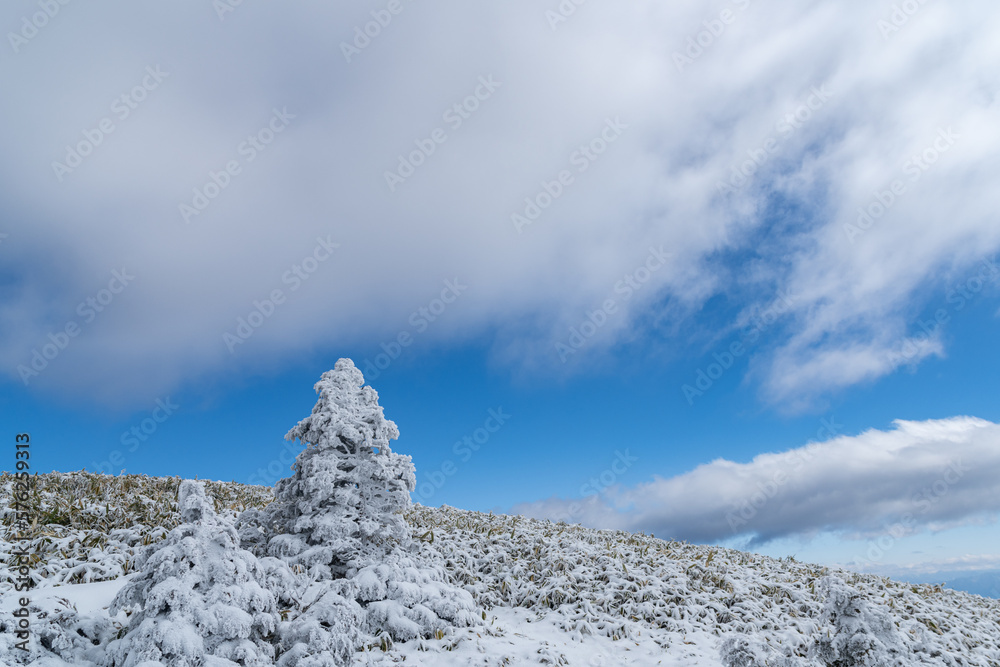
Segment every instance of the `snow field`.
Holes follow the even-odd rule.
[[[438,562],[446,578],[468,591],[486,620],[472,628],[446,628],[429,638],[385,642],[354,654],[353,664],[476,665],[723,665],[719,652],[725,639],[744,639],[759,661],[746,667],[786,664],[822,665],[809,649],[832,631],[823,579],[835,574],[861,599],[887,614],[897,629],[905,664],[1000,667],[1000,601],[926,585],[913,586],[870,575],[834,572],[816,565],[614,531],[603,531],[512,516],[413,506],[406,516],[419,561]],[[130,619],[125,611],[111,616],[107,606],[120,588],[135,577],[135,564],[181,522],[177,500],[178,478],[112,477],[80,472],[38,475],[33,508],[34,515],[61,522],[38,525],[30,547],[37,586],[33,591],[33,631],[43,642],[73,658],[65,661],[52,652],[35,664],[97,666],[105,658],[108,644],[122,635]],[[232,522],[244,509],[263,509],[274,499],[271,488],[207,481],[207,493],[220,517]],[[0,477],[0,513],[5,529],[0,546],[0,625],[9,624],[15,599],[7,556],[10,551],[10,476]],[[8,631],[0,628],[0,664],[23,664],[11,650]],[[378,588],[380,580],[372,571],[355,578],[357,585]],[[780,663],[782,656],[798,661]]]

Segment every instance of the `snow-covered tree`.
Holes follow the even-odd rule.
[[[297,457],[292,476],[279,481],[275,488],[276,500],[265,513],[272,532],[267,548],[269,554],[283,558],[291,565],[301,565],[322,578],[341,578],[361,559],[378,560],[395,549],[409,545],[410,535],[403,513],[410,505],[409,493],[415,486],[414,468],[410,457],[392,452],[388,441],[399,436],[397,425],[385,418],[375,389],[365,385],[363,376],[350,359],[342,359],[314,385],[319,398],[311,414],[288,432],[285,439],[302,441],[307,447]]]
[[[814,655],[830,667],[900,667],[909,663],[904,659],[908,653],[904,640],[888,610],[864,599],[859,591],[853,588],[840,579],[832,575],[824,578],[820,584],[826,598],[822,619],[831,626],[830,636],[818,638],[813,650]]]
[[[284,560],[292,569],[303,573],[304,589],[300,603],[301,614],[281,625],[282,667],[332,664],[349,658],[349,646],[428,636],[453,624],[467,625],[475,622],[471,594],[448,583],[441,562],[412,541],[404,514],[416,481],[411,457],[393,453],[389,442],[400,435],[395,424],[385,418],[375,389],[365,385],[363,376],[350,359],[341,359],[314,385],[319,397],[311,414],[286,434],[287,440],[299,440],[307,446],[297,457],[292,476],[279,481],[275,488],[276,500],[262,512],[245,513],[240,519],[240,534],[246,546]]]
[[[280,617],[272,593],[261,585],[265,574],[256,557],[240,547],[236,530],[230,522],[217,516],[201,482],[186,480],[181,483],[178,494],[178,505],[183,523],[173,530],[146,558],[141,572],[121,589],[111,605],[111,614],[133,609],[126,635],[108,646],[105,664],[111,667],[132,667],[151,661],[174,667],[219,667],[240,665],[246,667],[273,665],[274,656],[273,635]]]

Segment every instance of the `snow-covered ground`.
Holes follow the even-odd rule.
[[[28,594],[32,601],[54,609],[60,605],[70,607],[84,615],[96,614],[108,608],[116,594],[133,575],[126,575],[112,580],[89,583],[57,586],[45,586],[34,589]],[[11,613],[16,609],[18,596],[11,594],[4,596],[0,606],[0,612]]]
[[[356,653],[354,664],[469,665],[724,665],[719,653],[725,639],[744,639],[758,660],[729,665],[824,665],[815,652],[817,641],[837,634],[825,581],[840,580],[849,594],[844,603],[866,610],[858,618],[888,618],[886,643],[899,645],[896,664],[1000,666],[1000,601],[927,585],[913,586],[874,576],[839,572],[789,559],[778,560],[738,551],[662,540],[641,534],[594,530],[519,517],[415,506],[406,516],[414,539],[426,555],[442,560],[450,580],[471,593],[484,620],[473,627],[451,629],[434,638],[412,640]],[[98,665],[107,642],[120,634],[127,620],[124,612],[110,617],[107,606],[134,570],[133,562],[144,544],[154,544],[180,522],[176,505],[177,478],[116,478],[80,473],[41,475],[34,512],[59,522],[38,526],[29,550],[36,555],[32,573],[42,573],[30,595],[33,606],[32,631],[75,646],[72,661],[49,658],[38,665]],[[9,564],[10,542],[0,542],[0,664],[22,664],[10,631],[17,599]],[[265,506],[270,500],[270,489],[214,481],[207,486],[219,513],[234,518],[242,509]],[[10,535],[10,476],[0,479],[0,514]],[[68,629],[60,638],[56,626]]]
[[[620,665],[719,665],[712,637],[702,637],[677,651],[665,651],[653,638],[653,633],[641,634],[632,640],[618,641],[606,636],[588,636],[581,641],[572,639],[562,627],[560,615],[520,608],[495,607],[491,610],[483,627],[457,630],[443,640],[422,640],[399,644],[387,653],[380,650],[357,653],[356,665],[389,665],[405,660],[405,664],[450,667],[473,665],[564,664],[597,667]],[[112,581],[39,588],[32,592],[32,600],[51,613],[69,607],[84,615],[106,614],[111,601],[127,580],[123,577]],[[6,595],[0,611],[8,614],[14,610],[15,599]],[[72,664],[52,659],[47,665],[54,667]]]
[[[399,646],[388,653],[376,654],[359,654],[356,664],[387,665],[404,661],[409,664],[455,667],[471,665],[514,665],[529,664],[580,665],[592,667],[609,667],[621,665],[708,666],[720,665],[715,637],[695,633],[674,647],[665,649],[655,638],[655,632],[638,633],[632,639],[618,640],[600,634],[574,639],[564,630],[562,614],[521,608],[495,607],[489,613],[489,623],[485,629],[468,629],[457,631],[444,642],[412,642]]]
[[[419,640],[396,645],[391,651],[358,652],[355,661],[356,665],[388,665],[403,661],[407,664],[441,666],[545,664],[599,667],[619,665],[719,665],[714,637],[695,635],[682,641],[676,650],[666,650],[654,639],[655,633],[638,631],[633,639],[623,641],[600,635],[572,639],[564,628],[562,615],[547,610],[539,612],[525,608],[495,607],[488,612],[488,618],[483,627],[460,629],[442,640]],[[106,613],[111,601],[127,580],[128,576],[109,581],[38,588],[31,593],[32,600],[51,614],[68,607],[87,617]],[[0,613],[12,613],[16,603],[14,596],[5,596]],[[61,660],[50,660],[46,664],[53,667],[72,664]]]

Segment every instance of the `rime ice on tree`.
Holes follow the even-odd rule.
[[[145,561],[141,573],[122,588],[112,604],[111,613],[134,607],[139,608],[131,616],[127,634],[109,645],[105,664],[111,667],[133,667],[150,660],[173,666],[200,665],[253,667],[273,664],[274,648],[270,641],[279,619],[273,595],[258,583],[264,579],[264,573],[254,554],[240,548],[237,534],[233,525],[217,516],[201,482],[186,480],[179,485],[178,504],[182,521]]]
[[[281,530],[269,540],[268,552],[305,567],[323,578],[339,578],[348,573],[352,563],[364,558],[376,559],[410,543],[409,528],[402,513],[410,506],[409,493],[416,483],[411,458],[390,450],[389,441],[399,436],[396,424],[384,418],[376,390],[364,384],[363,375],[349,359],[342,359],[314,385],[319,398],[311,414],[288,432],[285,439],[302,441],[307,447],[297,457],[294,476],[280,480],[276,486],[276,501],[269,509],[271,518]]]
[[[303,614],[282,625],[283,665],[307,664],[318,655],[342,660],[347,654],[347,640],[378,644],[377,633],[399,640],[430,635],[453,624],[469,625],[475,621],[471,594],[448,583],[442,566],[410,540],[410,529],[403,514],[410,505],[409,493],[416,485],[411,457],[394,453],[388,443],[399,435],[396,425],[385,418],[375,390],[365,385],[363,376],[350,359],[342,359],[314,385],[319,397],[311,415],[289,431],[285,438],[301,440],[307,447],[297,456],[293,475],[275,484],[276,500],[264,512],[242,518],[245,541],[305,573],[306,591],[301,600]],[[254,534],[253,523],[260,523],[264,534]],[[356,627],[362,634],[355,639],[347,631]]]

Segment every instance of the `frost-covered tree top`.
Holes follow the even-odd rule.
[[[203,522],[203,524],[217,524],[218,520],[213,504],[207,497],[204,484],[189,480],[183,480],[180,485],[178,491],[178,510],[183,523]]]
[[[389,441],[399,436],[397,426],[385,417],[375,389],[365,385],[363,376],[350,359],[339,359],[333,369],[323,374],[315,389],[319,397],[311,413],[288,432],[285,439],[302,441],[307,447],[297,456],[293,475],[276,484],[276,501],[269,510],[273,537],[268,549],[271,554],[316,570],[324,576],[341,576],[360,559],[375,558],[409,542],[410,534],[402,513],[410,506],[409,493],[416,483],[411,458],[392,452]]]
[[[394,422],[385,419],[383,409],[378,403],[378,395],[374,388],[364,385],[364,378],[351,359],[342,358],[336,362],[334,369],[324,373],[314,387],[319,398],[310,415],[289,431],[285,437],[289,440],[297,439],[321,449],[332,447],[344,453],[358,451],[364,447],[388,447],[389,440],[398,438],[399,432]]]

